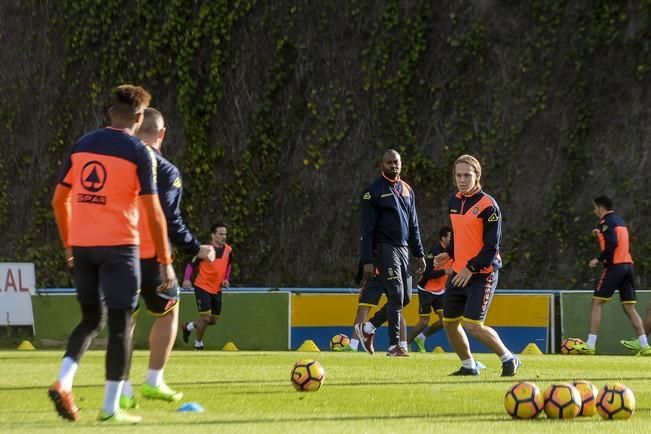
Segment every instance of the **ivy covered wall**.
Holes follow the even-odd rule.
[[[500,288],[592,288],[598,274],[585,266],[597,249],[590,232],[597,220],[591,213],[591,198],[602,193],[610,194],[629,225],[640,287],[651,288],[651,193],[651,126],[649,84],[651,80],[651,0],[428,1],[424,0],[341,1],[169,0],[8,0],[0,4],[0,261],[35,261],[39,286],[70,286],[49,203],[65,152],[80,134],[103,125],[102,100],[112,86],[126,82],[143,85],[154,94],[152,105],[164,112],[169,129],[164,151],[184,173],[184,211],[189,224],[204,240],[213,221],[228,221],[236,256],[235,284],[283,286],[350,286],[357,259],[359,231],[358,199],[364,188],[378,173],[381,154],[388,147],[398,148],[404,159],[403,177],[415,188],[423,237],[431,244],[440,225],[447,223],[445,203],[453,188],[450,173],[452,161],[463,152],[475,153],[484,164],[484,187],[500,202],[504,217],[503,255],[505,262]]]

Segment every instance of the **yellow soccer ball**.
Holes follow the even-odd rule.
[[[519,382],[509,388],[504,398],[504,406],[507,413],[512,417],[518,419],[532,419],[538,416],[543,409],[544,403],[543,395],[537,384],[530,382]]]
[[[295,363],[292,369],[290,378],[292,386],[298,391],[316,391],[320,389],[323,383],[325,376],[325,370],[319,362],[311,359],[302,359]]]

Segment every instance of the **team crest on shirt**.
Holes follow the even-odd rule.
[[[182,186],[182,182],[180,177],[178,177],[174,180],[173,185],[175,188],[180,189]]]
[[[475,206],[472,211],[473,216],[474,215],[478,215],[479,211],[479,206]]]
[[[497,222],[499,220],[499,216],[495,213],[492,213],[488,219],[488,222]]]
[[[601,230],[602,228],[602,232],[606,232],[608,229],[608,225],[604,224],[603,226],[602,224]]]
[[[371,196],[370,192],[366,192],[363,196],[364,201],[365,200],[370,200],[371,198]]]

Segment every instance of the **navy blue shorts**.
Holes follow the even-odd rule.
[[[420,289],[418,290],[419,302],[419,315],[424,316],[429,316],[433,312],[437,313],[440,316],[443,310],[444,293],[435,294],[431,292]]]
[[[621,303],[632,304],[636,303],[636,295],[634,279],[633,264],[614,264],[605,268],[600,278],[597,288],[593,294],[593,298],[604,300],[609,300],[614,294],[615,290],[619,290],[620,300]]]
[[[206,315],[210,313],[214,316],[220,316],[222,308],[222,290],[215,294],[207,292],[201,288],[195,286],[194,289],[196,303],[198,312],[202,315]]]
[[[480,324],[484,322],[489,307],[491,303],[498,279],[498,272],[494,271],[490,273],[473,274],[468,283],[465,287],[459,287],[452,285],[452,276],[448,281],[444,298],[443,319],[446,323],[460,320]]]
[[[96,305],[105,304],[108,309],[133,309],[137,304],[138,291],[141,279],[139,253],[139,247],[131,245],[123,246],[73,247],[74,262],[73,277],[79,303],[85,305]]]
[[[148,311],[155,316],[163,316],[172,311],[179,301],[179,297],[168,297],[166,293],[160,293],[156,290],[162,283],[160,276],[160,268],[156,258],[140,259],[141,273],[141,295],[144,300]]]
[[[381,297],[384,293],[384,287],[381,281],[377,277],[368,278],[360,290],[359,299],[358,304],[364,306],[378,306]]]

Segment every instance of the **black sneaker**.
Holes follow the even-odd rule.
[[[194,346],[194,350],[197,351],[202,351],[204,350],[204,346]]]
[[[470,368],[460,367],[460,369],[450,374],[450,376],[479,376],[479,370],[475,368]]]
[[[502,368],[501,377],[510,377],[515,375],[518,369],[522,363],[518,357],[515,354],[512,359],[502,363]]]
[[[182,326],[182,336],[183,342],[187,344],[189,342],[189,338],[191,333],[191,331],[187,329],[188,322],[184,322]]]

